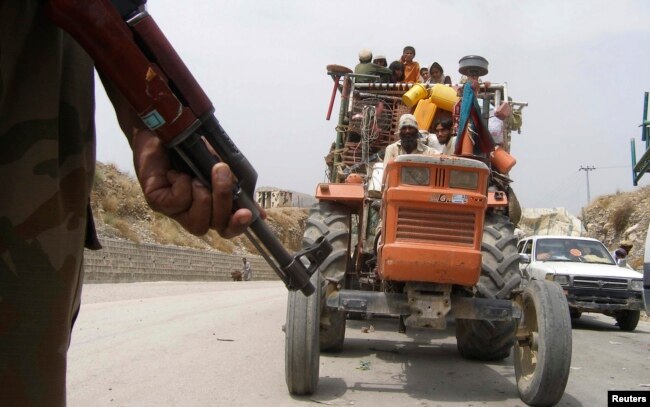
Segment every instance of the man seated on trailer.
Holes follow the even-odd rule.
[[[371,62],[373,57],[372,52],[368,49],[362,49],[359,53],[359,62],[354,69],[354,73],[360,75],[369,75],[367,76],[362,76],[354,78],[356,83],[384,82],[388,82],[393,71],[385,67]],[[372,76],[377,76],[380,78],[376,79],[372,78]]]

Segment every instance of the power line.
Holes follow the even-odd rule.
[[[623,165],[619,166],[600,166],[594,168],[596,169],[607,169],[624,168],[632,168],[631,165]]]
[[[587,194],[587,204],[591,203],[590,193],[589,172],[598,169],[606,169],[627,168],[631,168],[631,166],[630,165],[608,166],[598,166],[598,167],[591,165],[593,166],[581,166],[578,171],[585,171],[586,176]]]

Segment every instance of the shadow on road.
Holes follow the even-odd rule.
[[[348,332],[342,352],[322,354],[322,357],[363,359],[372,355],[390,366],[373,366],[369,368],[390,372],[390,377],[385,380],[379,379],[377,374],[368,374],[368,381],[355,379],[347,382],[339,378],[320,378],[317,394],[320,399],[338,399],[347,392],[406,393],[410,398],[442,402],[447,401],[473,403],[490,402],[504,405],[507,400],[521,406],[514,378],[514,369],[511,357],[495,362],[487,362],[473,361],[462,358],[457,350],[453,323],[444,330],[422,329],[408,328],[406,335],[397,333],[397,319],[375,319],[370,321],[348,321],[347,328]],[[559,405],[581,406],[580,402],[566,393]],[[361,329],[372,324],[374,331],[382,333],[382,338],[377,338],[377,334],[364,338]]]
[[[612,317],[605,317],[603,321],[600,314],[583,314],[580,318],[571,320],[572,328],[575,330],[585,330],[607,332],[616,332],[629,333],[631,332],[622,331],[616,324],[616,320]],[[650,333],[638,330],[638,329],[630,333],[648,335]]]

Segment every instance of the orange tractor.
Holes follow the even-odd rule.
[[[342,66],[328,65],[328,73],[334,80],[333,99],[337,91],[342,95],[336,141],[326,159],[330,182],[317,185],[316,196],[320,202],[311,210],[303,240],[306,248],[324,236],[334,249],[311,279],[317,291],[308,298],[298,291],[289,293],[286,330],[286,381],[291,394],[311,394],[317,389],[320,352],[339,352],[344,344],[346,319],[377,316],[395,316],[400,333],[411,327],[442,329],[452,320],[455,326],[458,350],[463,357],[485,361],[502,360],[512,353],[520,399],[531,405],[552,405],[561,399],[568,379],[571,354],[571,328],[567,302],[561,288],[554,282],[538,281],[522,286],[514,230],[520,211],[507,174],[515,160],[509,156],[510,134],[521,125],[521,110],[526,104],[511,101],[505,84],[480,83],[479,77],[487,73],[487,61],[475,55],[460,59],[460,72],[470,78],[463,87],[398,83],[357,83],[358,76]],[[452,117],[457,140],[454,155],[400,155],[383,168],[382,155],[387,145],[397,140],[396,129],[400,115],[413,112],[421,131],[429,130],[436,120]],[[490,133],[492,116],[505,112],[499,134]]]

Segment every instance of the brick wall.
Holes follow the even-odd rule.
[[[235,270],[242,270],[242,256],[199,250],[151,244],[138,244],[128,241],[113,239],[100,239],[103,249],[98,251],[85,250],[84,263],[85,276],[84,283],[107,283],[153,281],[222,281],[231,280],[230,273]],[[246,255],[247,259],[251,263],[253,280],[278,280],[277,276],[261,256]]]

